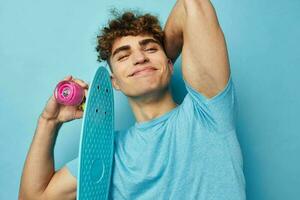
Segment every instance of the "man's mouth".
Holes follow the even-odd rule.
[[[128,76],[130,77],[142,75],[146,74],[150,74],[157,70],[158,69],[156,69],[152,67],[148,67],[146,68],[140,69],[136,71],[130,75]]]

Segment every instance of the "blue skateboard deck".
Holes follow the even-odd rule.
[[[84,111],[80,140],[78,167],[77,198],[79,200],[104,200],[108,199],[110,184],[112,169],[114,146],[114,108],[113,91],[109,74],[105,67],[99,67],[95,74],[91,84],[90,84]]]

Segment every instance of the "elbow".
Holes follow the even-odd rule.
[[[29,198],[25,191],[22,187],[20,187],[18,196],[18,200],[25,200],[29,199]]]
[[[20,190],[18,197],[18,200],[43,200],[44,198],[42,194],[36,194],[29,192],[27,192]]]
[[[45,190],[41,189],[39,189],[39,190],[32,186],[33,185],[29,182],[25,182],[24,180],[26,179],[22,179],[19,186],[18,200],[41,200],[45,199],[44,196]]]
[[[33,199],[27,195],[26,195],[23,193],[19,193],[18,198],[18,200],[26,200]]]
[[[190,11],[191,9],[195,10],[199,10],[200,7],[202,10],[202,5],[201,0],[183,0],[183,4],[186,11]]]
[[[19,195],[18,200],[29,200],[31,198],[27,197],[24,197],[26,196]]]
[[[183,3],[185,10],[188,15],[193,15],[198,14],[198,15],[200,14],[204,16],[210,16],[210,15],[215,13],[215,9],[210,0],[183,0]]]
[[[203,27],[206,26],[206,28],[212,28],[210,27],[216,28],[220,28],[220,25],[218,20],[216,11],[212,3],[208,0],[183,0],[184,2],[184,7],[186,14],[186,22],[187,24],[191,24],[193,25],[198,24]]]
[[[29,200],[38,199],[31,196],[23,194],[25,193],[22,194],[20,193],[18,197],[18,200]]]
[[[23,196],[19,195],[18,200],[43,200],[44,198],[40,196],[31,196],[33,195]]]

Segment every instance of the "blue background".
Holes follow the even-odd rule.
[[[237,91],[239,102],[238,136],[244,157],[244,168],[247,184],[247,198],[251,200],[266,200],[299,199],[300,173],[300,123],[299,116],[300,106],[299,79],[300,67],[300,0],[276,1],[266,0],[228,1],[214,0],[213,3],[226,38],[233,77]],[[70,74],[89,83],[97,67],[96,36],[109,17],[108,12],[112,6],[119,8],[133,8],[157,14],[163,25],[176,0],[160,1],[150,0],[98,1],[94,0],[80,1],[69,0],[33,1],[0,0],[0,121],[1,125],[0,156],[0,199],[17,199],[20,178],[23,166],[36,126],[37,119],[58,81]],[[55,146],[55,165],[57,169],[77,156],[82,119],[63,124]],[[125,129],[135,121],[125,96],[121,93],[115,91],[116,129]],[[176,63],[176,71],[172,81],[173,93],[177,102],[181,101],[185,93],[181,77],[180,60]]]

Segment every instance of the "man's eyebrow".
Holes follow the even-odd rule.
[[[147,38],[149,39],[146,39],[139,41],[139,43],[141,46],[145,46],[150,43],[155,43],[159,45],[161,44],[156,40],[151,38]]]
[[[146,39],[139,41],[140,46],[145,46],[150,43],[155,43],[159,45],[161,44],[156,40],[151,38],[147,38],[149,39]],[[113,57],[118,53],[122,51],[130,50],[130,46],[128,45],[124,45],[126,46],[122,46],[118,48],[112,53],[112,57]]]
[[[113,57],[118,53],[121,51],[125,51],[130,49],[130,46],[128,45],[124,45],[126,46],[122,46],[118,48],[113,52],[112,57]]]

